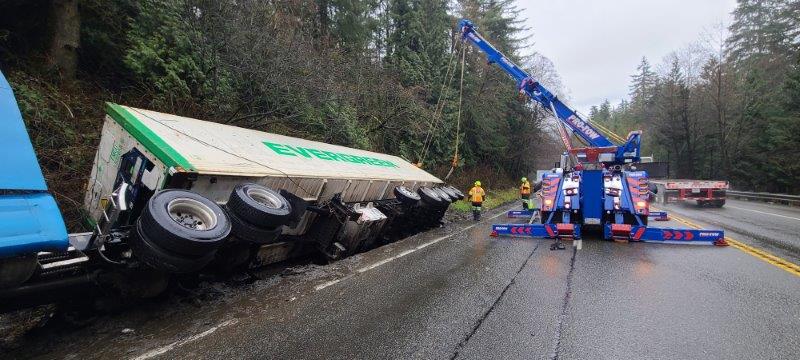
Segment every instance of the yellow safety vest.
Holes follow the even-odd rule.
[[[527,195],[531,194],[531,187],[529,182],[528,181],[524,181],[520,187],[520,194],[523,195]]]
[[[477,202],[482,203],[484,199],[485,193],[485,192],[482,188],[478,186],[474,186],[469,192],[470,200],[472,202]]]

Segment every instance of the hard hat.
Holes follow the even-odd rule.
[[[475,181],[474,185],[477,186],[481,186],[481,182],[479,181]]]
[[[528,179],[526,177],[522,177],[521,181],[524,182],[526,182]]]

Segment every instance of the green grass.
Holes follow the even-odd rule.
[[[514,188],[507,188],[509,189],[495,190],[487,190],[487,196],[483,204],[483,210],[487,210],[495,208],[511,201],[519,199],[518,189]],[[472,211],[471,203],[465,199],[465,200],[455,202],[449,207],[455,211],[467,213]]]

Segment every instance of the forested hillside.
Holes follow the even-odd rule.
[[[457,135],[460,139],[458,167],[451,180],[462,186],[478,177],[491,188],[552,162],[541,155],[550,140],[540,132],[543,115],[517,98],[513,82],[471,48],[466,50],[460,125],[457,118],[461,72],[460,43],[454,28],[460,17],[473,18],[481,31],[499,47],[537,75],[558,85],[558,78],[547,59],[520,47],[524,24],[511,0],[222,0],[13,0],[0,3],[0,68],[12,83],[49,183],[73,229],[77,228],[84,187],[99,138],[104,100],[272,132],[398,155],[442,177],[450,168]]]
[[[591,109],[592,120],[605,123],[623,135],[634,129],[644,129],[646,141],[643,152],[655,154],[656,160],[670,161],[673,177],[728,179],[737,189],[777,192],[800,193],[800,39],[800,1],[760,0],[739,0],[732,24],[709,29],[698,41],[674,52],[665,58],[661,66],[654,66],[646,59],[642,59],[632,78],[630,98],[613,107],[608,101]]]

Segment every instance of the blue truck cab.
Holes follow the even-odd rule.
[[[66,251],[69,245],[68,236],[62,216],[53,197],[49,192],[11,87],[4,75],[0,71],[0,163],[4,167],[0,172],[0,267],[4,259],[29,255],[42,251]]]

